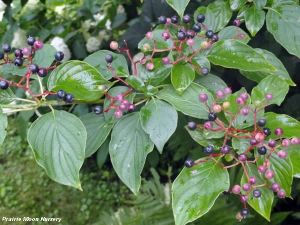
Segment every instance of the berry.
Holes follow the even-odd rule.
[[[4,59],[4,53],[2,52],[0,52],[0,59]]]
[[[56,95],[57,95],[57,98],[60,99],[64,99],[66,94],[64,90],[59,90]]]
[[[277,194],[278,198],[282,199],[286,197],[286,194],[284,190],[282,189],[278,191]]]
[[[170,37],[170,36],[169,32],[165,31],[162,33],[162,38],[163,36],[164,40],[168,40]]]
[[[225,145],[223,146],[222,146],[220,151],[222,152],[220,153],[227,154],[229,153],[231,149],[230,146],[226,145]]]
[[[191,121],[187,123],[189,124],[187,126],[189,130],[196,130],[197,128],[197,124],[195,122]]]
[[[38,72],[38,76],[43,77],[47,76],[48,71],[46,70],[48,69],[43,68],[39,68]]]
[[[262,118],[257,121],[258,126],[263,127],[266,125],[266,119]]]
[[[243,99],[245,101],[247,101],[249,97],[247,93],[241,93],[239,97]]]
[[[213,106],[213,110],[215,113],[219,113],[223,110],[222,109],[221,105],[217,104],[216,104],[214,105]]]
[[[267,136],[271,135],[271,130],[268,128],[263,128],[263,133]]]
[[[268,145],[269,147],[274,148],[276,145],[276,141],[274,140],[269,140]]]
[[[37,73],[39,69],[39,67],[35,64],[31,64],[29,67],[30,71],[33,73]]]
[[[201,26],[197,25],[199,24],[194,24],[192,28],[194,32],[199,33],[201,30]]]
[[[135,109],[135,105],[134,104],[130,104],[128,108],[129,111],[134,111]]]
[[[247,192],[248,191],[251,189],[251,185],[248,183],[246,183],[242,185],[243,190]]]
[[[257,189],[253,190],[253,196],[256,198],[260,198],[261,196],[261,191]]]
[[[284,147],[288,147],[290,144],[291,143],[289,139],[283,139],[281,145]]]
[[[253,138],[251,139],[250,140],[250,145],[254,145],[258,144],[257,140]]]
[[[195,36],[195,32],[192,30],[188,30],[186,33],[187,37],[190,38],[194,38]]]
[[[224,89],[224,93],[227,95],[231,94],[232,92],[231,88],[227,87]]]
[[[199,96],[200,103],[201,102],[205,103],[208,99],[208,95],[205,93],[200,93]]]
[[[225,95],[223,91],[221,90],[217,90],[216,94],[217,98],[221,99],[224,98]]]
[[[26,56],[30,56],[31,54],[31,49],[29,48],[23,48],[22,51],[23,55]]]
[[[0,80],[0,89],[4,90],[8,89],[9,85],[8,81],[4,80]]]
[[[211,30],[208,30],[206,33],[206,37],[208,38],[212,38],[214,34],[215,33]]]
[[[166,24],[167,20],[165,16],[161,16],[158,18],[158,22],[161,24]]]
[[[93,112],[96,114],[101,114],[103,110],[102,106],[98,105],[97,105],[93,108]]]
[[[209,71],[210,70],[206,67],[202,67],[201,69],[201,73],[204,75],[208,75]]]
[[[242,22],[238,19],[236,19],[233,21],[233,25],[239,27],[241,23]]]
[[[265,137],[265,135],[263,133],[259,132],[255,135],[255,140],[256,138],[257,142],[260,142],[264,141]]]
[[[191,19],[190,15],[184,15],[183,17],[183,21],[184,23],[188,23],[192,20]]]
[[[291,140],[291,144],[296,145],[296,144],[300,144],[300,138],[292,138]]]
[[[178,40],[182,40],[180,41],[185,40],[186,36],[185,32],[181,31],[179,31],[177,35]]]
[[[238,157],[239,161],[243,161],[242,162],[247,160],[247,156],[244,154],[240,154]]]
[[[146,33],[146,38],[148,39],[152,39],[153,37],[153,33],[149,31],[149,32]]]
[[[252,176],[250,177],[249,178],[249,182],[252,186],[253,185],[256,183],[256,177]]]
[[[15,57],[20,58],[24,57],[23,56],[22,50],[21,49],[17,49],[14,51]]]
[[[162,60],[163,64],[166,65],[170,64],[170,59],[167,57],[163,57]]]
[[[174,15],[176,16],[172,16],[171,18],[171,22],[174,24],[177,24],[178,22],[178,16]]]
[[[278,157],[282,159],[286,158],[288,154],[285,150],[281,150],[277,152]]]
[[[111,41],[110,44],[110,48],[113,50],[117,50],[119,46],[118,44],[119,43],[115,41]]]
[[[208,146],[203,148],[203,152],[206,154],[212,154],[214,151],[214,146],[212,145],[208,145]]]
[[[67,93],[64,98],[64,101],[67,103],[72,103],[73,101],[74,96],[72,94],[68,93]]]
[[[258,170],[260,173],[264,173],[266,171],[266,167],[262,165],[260,165],[259,167],[258,165]]]
[[[123,112],[122,111],[117,109],[114,113],[115,117],[118,119],[122,117],[123,116]]]
[[[11,46],[8,44],[3,44],[2,48],[5,53],[9,53],[11,50]]]
[[[217,115],[214,113],[212,112],[208,114],[208,120],[211,121],[215,121],[217,119]]]
[[[213,42],[217,42],[219,39],[218,35],[216,34],[214,34],[211,39]]]
[[[240,105],[244,105],[245,103],[246,102],[242,99],[244,98],[239,97],[236,99],[236,103]]]
[[[205,20],[205,15],[201,14],[197,16],[197,20],[199,23],[203,23]]]
[[[261,155],[265,155],[267,152],[267,148],[264,146],[258,148],[258,153]]]
[[[222,105],[223,109],[228,109],[230,106],[230,102],[226,102],[228,101],[224,102],[223,103]]]
[[[33,43],[35,44],[33,45],[35,49],[39,49],[43,48],[43,42],[39,40],[37,40]]]
[[[30,35],[27,39],[27,44],[31,46],[33,46],[35,41],[35,38],[31,36]]]
[[[242,112],[240,113],[244,116],[247,116],[249,113],[249,108],[247,107],[243,107],[240,112]]]
[[[209,130],[213,127],[212,123],[210,121],[206,121],[203,126],[205,128],[203,129]]]
[[[271,94],[266,94],[265,98],[268,100],[272,100],[273,99],[273,95]]]
[[[267,171],[266,169],[265,176],[266,178],[270,180],[271,179],[274,177],[274,172],[272,170],[268,169]]]
[[[105,57],[105,61],[108,63],[112,63],[113,61],[113,56],[111,54],[107,54]]]
[[[240,185],[234,185],[232,189],[232,193],[237,194],[239,194],[241,190],[241,189]]]
[[[279,136],[283,135],[283,129],[279,128],[276,128],[274,132],[275,134],[275,135]]]
[[[278,183],[274,183],[273,182],[272,187],[273,192],[278,192],[280,189],[280,185]]]
[[[152,71],[154,68],[154,64],[152,63],[148,63],[146,64],[146,68],[148,71]]]
[[[249,214],[249,209],[245,208],[243,208],[240,212],[241,216],[244,218],[246,218]]]
[[[247,202],[248,200],[248,196],[244,195],[241,195],[240,197],[240,201],[243,203]]]
[[[23,59],[21,58],[15,58],[14,60],[14,64],[17,66],[22,66],[23,62]]]
[[[193,39],[189,38],[187,41],[187,45],[191,47],[192,46],[196,43],[195,42]]]
[[[185,167],[190,168],[194,165],[194,161],[190,159],[187,159],[185,162]]]
[[[57,53],[56,51],[54,58],[55,56],[55,60],[60,62],[61,61],[62,61],[64,57],[64,53],[60,51],[58,51]]]
[[[167,18],[166,24],[171,24],[171,19],[169,18]]]

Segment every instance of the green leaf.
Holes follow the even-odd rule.
[[[276,41],[280,43],[289,53],[300,57],[300,47],[298,44],[300,41],[300,23],[298,22],[300,19],[300,9],[299,5],[281,5],[269,10],[266,17],[267,23],[267,28],[270,33],[272,33]]]
[[[227,85],[221,78],[217,76],[212,74],[209,74],[205,76],[201,76],[198,80],[197,78],[196,82],[205,87],[210,91],[213,93],[214,93],[219,90],[225,90],[223,89],[227,87]]]
[[[237,153],[240,154],[244,153],[250,146],[250,144],[249,139],[236,138],[232,138],[232,145],[233,149],[237,150]]]
[[[128,65],[126,59],[123,55],[119,54],[106,50],[100,50],[96,52],[95,52],[84,59],[84,61],[95,67],[103,77],[103,78],[107,80],[111,79],[113,75],[111,71],[109,70],[107,66],[107,62],[105,60],[105,56],[109,54],[113,56],[113,62],[111,63],[112,69],[113,67],[115,71],[118,76],[125,76],[125,77],[129,75]]]
[[[198,74],[202,74],[201,69],[205,67],[205,68],[209,69],[210,72],[211,67],[210,63],[206,56],[204,56],[200,54],[198,55],[196,55],[193,59],[193,66],[195,70]]]
[[[177,64],[172,67],[171,76],[171,81],[174,88],[180,93],[184,92],[190,85],[193,81],[195,77],[195,72],[191,65],[189,64]]]
[[[267,188],[260,188],[261,193],[261,197],[259,198],[255,198],[252,196],[249,197],[248,204],[257,212],[262,216],[270,222],[270,218],[274,196],[273,191]],[[253,176],[257,178],[257,185],[264,184],[265,182],[258,172],[256,165],[247,163],[246,166],[248,173],[249,176]],[[241,182],[241,184],[248,183],[247,179],[245,175],[243,175]]]
[[[204,14],[206,18],[203,24],[209,29],[215,31],[213,32],[217,32],[219,31],[226,26],[231,18],[232,14],[229,3],[225,1],[219,0],[213,2],[206,7],[200,7],[196,10],[195,15],[195,20],[196,22],[196,17],[200,14]]]
[[[221,30],[218,35],[219,36],[219,40],[223,40],[232,39],[238,40],[246,44],[247,43],[249,42],[251,38],[249,36],[245,31],[238,27],[234,26],[228,26]]]
[[[182,16],[183,18],[184,12],[187,6],[190,1],[191,0],[166,0],[166,1],[178,14],[182,19]]]
[[[252,6],[246,9],[244,14],[245,22],[246,26],[248,30],[251,34],[253,36],[255,36],[257,32],[261,29],[264,24],[265,20],[265,12],[261,9],[257,8],[256,6],[252,5]]]
[[[146,89],[146,88],[145,84],[141,78],[133,75],[129,76],[126,80],[126,81],[130,86],[136,90],[144,92]]]
[[[175,180],[172,187],[172,206],[176,225],[184,225],[195,220],[199,218],[205,214],[211,209],[219,195],[224,191],[227,191],[229,188],[229,176],[228,171],[224,169],[217,163],[213,161],[206,161],[208,162],[201,163],[190,168],[184,168]]]
[[[6,90],[0,90],[0,104],[4,104],[2,105],[8,104],[13,102],[15,97],[16,97],[11,89],[10,88]]]
[[[153,99],[143,107],[140,112],[140,117],[142,126],[145,132],[150,135],[150,138],[157,148],[161,154],[164,146],[168,140],[175,131],[176,130],[178,117],[177,112],[172,106],[165,102],[160,100]]]
[[[107,159],[109,151],[109,145],[110,139],[107,138],[105,141],[98,150],[97,152],[97,156],[96,161],[97,159],[97,164],[98,168],[100,168],[101,169]]]
[[[264,7],[265,7],[266,3],[267,5],[267,0],[253,0],[254,4],[256,8],[261,9]]]
[[[275,69],[271,64],[266,61],[262,55],[258,53],[252,48],[244,43],[240,41],[234,40],[223,40],[218,42],[214,44],[208,56],[211,63],[228,68],[240,69],[247,71],[274,71]]]
[[[246,4],[247,0],[232,0],[228,1],[230,2],[230,7],[232,11],[235,11],[239,9]]]
[[[144,166],[147,155],[152,151],[154,146],[149,137],[142,128],[141,123],[139,117],[139,113],[132,113],[128,115],[121,118],[114,127],[112,132],[111,139],[109,146],[109,151],[113,167],[121,180],[128,186],[133,193],[137,194],[141,184],[141,177],[140,175]]]
[[[3,143],[7,133],[6,130],[6,129],[8,125],[7,117],[2,111],[0,107],[0,147]]]
[[[85,156],[88,157],[95,153],[98,149],[104,142],[108,136],[114,124],[106,122],[104,115],[97,115],[94,113],[90,113],[86,114],[81,117],[80,118],[84,125],[86,129],[87,133],[87,140],[85,152]]]
[[[85,149],[87,137],[86,130],[80,119],[73,115],[64,111],[59,111],[55,110],[44,115],[33,122],[28,132],[27,140],[32,149],[37,162],[46,172],[49,177],[55,181],[62,184],[72,186],[81,190],[81,186],[79,178],[79,171],[85,159]]]
[[[249,79],[254,81],[259,82],[264,78],[270,75],[274,75],[279,77],[286,81],[289,85],[295,86],[295,84],[290,77],[288,72],[280,60],[272,53],[264,49],[262,49],[256,48],[255,51],[263,56],[269,63],[269,64],[273,65],[276,69],[275,71],[271,73],[267,72],[259,71],[241,71],[242,75],[243,75]]]
[[[63,90],[69,93],[73,94],[76,100],[89,101],[95,101],[100,99],[104,94],[105,90],[107,87],[106,85],[110,86],[111,83],[105,80],[103,76],[92,66],[85,62],[75,60],[71,60],[59,66],[50,74],[47,85],[50,91],[54,91]]]
[[[33,59],[33,63],[39,65],[37,66],[45,68],[50,67],[54,60],[54,56],[56,52],[56,49],[52,46],[48,44],[45,44],[42,49],[36,51],[36,52]]]
[[[267,112],[269,113],[265,113],[265,118],[267,121],[267,127],[271,129],[273,131],[277,128],[282,128],[284,132],[283,133],[282,137],[290,138],[293,137],[299,137],[300,126],[300,122],[293,118],[287,115],[283,114],[278,114],[271,112]],[[272,133],[271,136],[271,138],[275,138],[277,136]]]
[[[166,101],[173,105],[178,111],[180,111],[186,115],[188,115],[197,118],[203,119],[207,119],[207,118],[209,111],[205,104],[201,103],[198,98],[200,93],[206,93],[208,96],[208,105],[212,104],[213,100],[213,96],[202,86],[194,83],[192,83],[189,88],[187,88],[183,94],[179,95],[174,88],[170,85],[165,86],[157,95],[157,97]]]
[[[150,39],[146,38],[146,37],[141,40],[138,45],[138,48],[145,52],[151,51],[155,48],[154,47],[157,49],[165,49],[172,48],[173,46],[173,41],[170,39],[166,40],[162,37],[162,33],[165,32],[165,29],[160,27],[157,28],[152,31],[152,33],[153,37]]]
[[[272,75],[265,78],[255,87],[253,89],[251,95],[252,102],[256,105],[266,104],[267,102],[267,105],[273,104],[277,104],[278,106],[282,103],[285,98],[286,94],[287,94],[289,89],[289,85],[283,80],[277,76]],[[266,95],[271,93],[273,97],[272,100],[266,100]]]
[[[287,150],[289,157],[290,158],[293,169],[293,175],[298,178],[300,178],[300,146],[298,145],[290,145],[288,149]]]
[[[221,131],[217,132],[212,132],[205,130],[198,129],[194,130],[191,130],[186,127],[185,127],[188,132],[194,141],[195,141],[200,145],[205,147],[209,145],[210,144],[217,146],[221,145],[222,143],[217,140],[215,140],[224,136],[224,132]]]

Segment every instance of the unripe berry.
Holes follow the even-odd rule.
[[[276,141],[274,140],[269,140],[268,145],[269,147],[274,148],[276,145]]]
[[[163,57],[162,60],[163,64],[166,65],[170,64],[170,59],[167,57]]]
[[[242,189],[247,192],[248,191],[251,189],[251,185],[248,183],[246,183],[242,185]]]
[[[278,191],[277,194],[278,198],[282,199],[286,197],[286,194],[284,190],[282,189]]]
[[[268,169],[267,171],[266,169],[265,176],[266,178],[270,180],[274,177],[274,172],[272,170]]]
[[[115,117],[118,119],[122,117],[123,116],[123,112],[121,110],[117,109],[116,109],[114,113]]]
[[[256,138],[257,142],[260,142],[264,141],[265,137],[265,135],[263,133],[259,132],[255,135],[255,140]]]
[[[284,147],[288,147],[290,144],[290,140],[288,139],[283,139],[281,145]]]
[[[240,97],[239,97],[236,99],[236,103],[240,105],[244,105],[245,103],[245,101]]]
[[[233,21],[233,25],[239,27],[241,23],[242,22],[238,19],[236,19]]]
[[[227,154],[230,152],[231,149],[230,146],[226,145],[224,146],[222,146],[220,151],[222,152],[220,153]]]
[[[258,165],[258,170],[260,173],[264,173],[266,171],[266,167],[262,165],[260,165],[259,167]]]
[[[147,43],[145,43],[142,47],[143,51],[146,52],[151,50],[151,46]]]
[[[247,116],[249,113],[249,108],[248,107],[244,107],[241,109],[241,113],[243,116]]]
[[[217,104],[216,104],[214,105],[213,106],[213,110],[215,113],[219,113],[223,110],[222,109],[221,105]]]
[[[152,63],[148,63],[146,64],[146,68],[148,71],[152,71],[154,68],[154,64]]]
[[[273,95],[271,94],[266,94],[265,98],[267,99],[265,100],[269,100],[269,101],[273,99]]]
[[[240,185],[234,185],[232,189],[232,193],[235,194],[240,194],[241,189]]]
[[[194,121],[190,121],[190,123],[189,121],[187,126],[189,130],[196,130],[197,129],[197,125]]]
[[[231,94],[232,92],[231,88],[227,87],[225,88],[224,89],[224,93],[227,95]]]
[[[166,24],[171,24],[172,20],[171,22],[171,18],[167,18],[166,20]]]
[[[162,36],[164,40],[168,40],[170,37],[170,36],[169,32],[165,31],[162,33]]]
[[[225,97],[223,96],[225,96],[223,91],[221,90],[217,90],[216,94],[217,98],[221,99]]]
[[[222,106],[224,110],[229,108],[230,106],[230,102],[223,102]]]
[[[211,44],[207,41],[203,41],[200,46],[201,46],[202,49],[206,49],[210,48]]]
[[[251,139],[250,139],[249,143],[250,141],[250,145],[254,145],[258,144],[257,140],[253,138]]]
[[[194,40],[190,38],[190,39],[187,40],[187,45],[191,47],[192,46],[196,43],[195,42]]]
[[[38,40],[37,39],[34,43],[33,47],[36,49],[40,49],[44,47],[42,46],[44,45],[42,41]]]
[[[119,105],[119,109],[123,111],[127,110],[127,105],[122,103]]]
[[[124,96],[121,94],[119,94],[115,96],[115,98],[117,101],[122,102],[124,100]]]
[[[128,108],[129,111],[134,111],[135,109],[135,105],[134,104],[130,104]]]
[[[273,192],[278,192],[280,189],[280,185],[278,183],[274,183],[273,182],[272,187]]]
[[[282,159],[286,158],[288,154],[285,150],[281,150],[277,152],[278,157]]]
[[[212,123],[210,121],[206,121],[203,126],[205,128],[203,129],[209,130],[213,127]]]
[[[149,31],[149,32],[146,33],[146,38],[148,39],[152,39],[153,37],[153,33]]]
[[[200,93],[199,96],[200,103],[201,102],[205,103],[208,99],[208,95],[205,93]]]
[[[31,51],[30,48],[23,48],[22,51],[23,55],[27,57],[31,55]]]
[[[110,48],[113,50],[117,50],[119,46],[118,44],[119,43],[115,41],[111,41],[110,44]]]
[[[279,136],[283,135],[283,129],[281,128],[276,128],[274,132],[275,134],[275,135]]]
[[[263,164],[266,168],[269,168],[271,164],[270,161],[271,160],[266,159]]]
[[[257,189],[253,190],[253,197],[258,198],[262,197],[261,196],[261,191]]]
[[[239,161],[242,161],[243,162],[247,160],[247,156],[244,154],[240,154],[238,157]]]
[[[256,183],[256,177],[252,176],[250,177],[249,178],[249,182],[252,186],[253,185]]]
[[[241,195],[240,198],[240,200],[242,203],[246,203],[248,200],[248,196],[244,195]]]
[[[243,99],[245,102],[249,97],[247,93],[246,93],[241,93],[239,97]]]
[[[187,159],[185,162],[185,167],[190,168],[194,165],[194,161],[190,159]]]
[[[300,138],[292,138],[291,140],[291,144],[296,145],[296,144],[300,144]]]

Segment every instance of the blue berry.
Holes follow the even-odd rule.
[[[23,62],[23,59],[21,58],[15,58],[14,60],[14,64],[17,66],[22,66]]]
[[[24,57],[23,56],[22,50],[21,49],[17,49],[14,51],[15,57],[20,58]]]
[[[4,53],[2,52],[0,52],[0,60],[3,59],[4,59]]]
[[[37,73],[39,69],[39,67],[35,64],[31,64],[29,67],[30,71],[33,73]]]
[[[2,48],[5,53],[9,53],[11,50],[11,46],[8,44],[3,44]]]
[[[190,168],[194,165],[194,161],[190,159],[187,159],[185,162],[185,167]]]
[[[200,14],[200,15],[197,16],[197,20],[199,23],[203,23],[205,20],[205,15]]]
[[[212,112],[208,114],[208,120],[210,121],[214,121],[218,118],[217,117],[216,113],[215,113]]]
[[[265,155],[267,152],[267,148],[264,146],[262,146],[258,148],[258,153],[261,155]]]
[[[166,24],[167,20],[165,16],[161,16],[158,18],[158,22],[161,24]]]
[[[253,196],[256,198],[260,198],[261,196],[261,191],[257,189],[253,190]]]
[[[34,37],[30,36],[27,38],[27,44],[31,46],[33,46],[35,41],[36,41]]]
[[[211,39],[213,42],[217,42],[219,39],[218,35],[216,34],[214,34]]]
[[[46,71],[48,70],[44,68],[40,68],[38,71],[38,75],[41,77],[43,77],[47,76],[48,71]]]
[[[177,24],[178,22],[178,17],[176,15],[171,17],[171,21],[173,24]]]
[[[189,130],[196,130],[197,126],[197,124],[195,122],[191,121],[190,123],[189,121],[187,126]]]
[[[196,33],[199,33],[201,30],[201,26],[197,25],[199,24],[194,24],[192,28]]]
[[[227,154],[229,153],[231,149],[230,146],[226,145],[224,145],[223,148],[222,146],[220,151],[222,152],[220,153]]]
[[[206,33],[206,37],[208,38],[212,38],[214,34],[215,33],[211,30],[208,30]]]
[[[106,62],[108,63],[112,63],[113,61],[113,56],[111,54],[107,54],[105,57]]]
[[[214,146],[213,145],[209,145],[203,149],[203,152],[206,154],[212,154],[214,151]]]
[[[9,85],[8,81],[4,80],[0,80],[0,89],[4,90],[8,89]]]
[[[241,216],[244,218],[246,218],[249,214],[249,209],[245,208],[243,208],[240,212]]]
[[[74,96],[72,94],[68,93],[67,93],[64,98],[64,101],[67,103],[72,103],[73,101]]]
[[[64,90],[59,90],[57,93],[57,98],[62,99],[64,99],[66,94]]]
[[[208,75],[209,73],[209,69],[206,67],[202,67],[201,69],[201,73],[204,75]]]
[[[256,145],[258,143],[256,139],[255,138],[251,138],[253,139],[250,139],[250,145]]]
[[[179,31],[177,35],[178,40],[182,40],[180,41],[185,40],[186,36],[185,32],[181,31]]]
[[[93,109],[94,113],[97,114],[101,114],[103,111],[103,107],[99,105],[96,105]]]
[[[60,61],[59,62],[63,60],[64,58],[64,53],[60,51],[57,51],[54,56],[56,61]]]
[[[260,119],[259,119],[257,123],[259,125],[257,126],[264,127],[266,124],[266,119],[262,119],[264,118]]]
[[[268,128],[263,128],[263,133],[267,136],[271,135],[271,130]]]

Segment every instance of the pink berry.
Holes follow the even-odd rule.
[[[35,49],[39,49],[43,48],[43,42],[39,40],[36,40],[34,43],[34,47]]]
[[[236,99],[236,103],[240,105],[244,105],[245,103],[245,101],[240,97],[239,97]]]
[[[31,51],[30,48],[26,48],[28,47],[22,49],[22,51],[23,55],[26,56],[30,56],[31,55]]]
[[[272,100],[273,99],[273,95],[269,93],[270,94],[266,94],[265,98],[268,100]]]
[[[240,201],[243,203],[247,202],[248,200],[248,196],[244,195],[241,195],[240,197]]]
[[[224,96],[224,92],[222,90],[218,90],[216,93],[217,98],[222,99]]]
[[[113,50],[117,50],[119,46],[118,47],[118,42],[114,41],[111,41],[110,44],[110,48]]]
[[[284,190],[282,189],[278,191],[277,194],[278,198],[282,199],[286,197],[286,194]]]
[[[258,170],[260,173],[264,173],[266,171],[266,167],[262,165],[260,165],[259,167],[258,165]]]
[[[206,121],[208,122],[205,122],[203,126],[204,128],[205,129],[210,130],[213,126],[211,122],[210,121]]]
[[[222,106],[218,104],[214,104],[216,105],[213,105],[213,111],[216,113],[220,113],[222,110]]]
[[[242,162],[247,160],[247,156],[244,154],[240,154],[238,157],[239,161],[243,161]]]
[[[146,68],[148,71],[152,71],[154,68],[154,64],[152,63],[148,63],[146,64]]]
[[[123,114],[121,110],[117,109],[114,113],[115,117],[119,119],[120,118],[124,115]]]
[[[286,151],[282,150],[281,150],[277,152],[278,157],[282,159],[286,158],[288,154]]]
[[[127,110],[127,105],[126,105],[122,103],[122,105],[121,103],[119,107],[122,111]]]
[[[276,128],[274,132],[275,134],[275,135],[279,136],[283,135],[283,129],[281,128]]]
[[[269,147],[274,148],[276,145],[276,141],[274,140],[269,140],[268,145]]]
[[[192,46],[196,43],[195,42],[194,40],[190,38],[190,39],[187,40],[187,44],[188,46]]]
[[[115,98],[116,100],[122,102],[124,98],[122,94],[118,94]]]
[[[123,104],[127,106],[130,104],[128,100],[127,99],[123,99],[121,102],[121,104]]]
[[[163,36],[164,40],[168,40],[170,37],[170,36],[169,32],[166,32],[166,31],[162,33],[162,38]]]
[[[246,93],[241,93],[239,97],[243,99],[245,102],[249,97],[247,93]]]
[[[280,189],[280,185],[278,183],[274,183],[273,182],[272,187],[273,192],[278,192]]]
[[[291,140],[291,144],[296,145],[296,144],[300,144],[300,138],[292,138]]]
[[[170,59],[167,57],[163,57],[162,60],[163,64],[166,65],[170,64]]]
[[[149,32],[146,33],[146,38],[148,39],[152,39],[153,37],[153,33],[149,31]]]
[[[239,194],[241,190],[241,189],[240,185],[234,185],[232,189],[232,193],[237,194]]]
[[[281,145],[284,147],[288,147],[290,144],[291,143],[289,139],[283,139]]]
[[[242,24],[241,23],[240,19],[236,19],[233,21],[233,25],[238,27]]]
[[[256,177],[252,176],[250,177],[249,178],[249,183],[252,185],[256,183]]]
[[[130,104],[128,108],[129,111],[134,111],[135,107],[135,105],[134,104]]]
[[[251,189],[251,185],[248,183],[246,183],[242,185],[243,190],[245,191],[249,191]]]
[[[255,139],[257,142],[261,142],[264,141],[265,137],[265,135],[263,133],[259,132],[255,135]]]
[[[166,24],[171,24],[171,18],[167,18],[166,20]]]
[[[203,103],[207,101],[208,99],[208,95],[205,93],[200,93],[199,98],[200,102],[204,102]]]
[[[248,107],[244,107],[241,109],[241,113],[243,116],[247,116],[249,113],[249,108]]]
[[[268,169],[267,171],[266,169],[265,176],[266,178],[270,180],[271,179],[274,177],[274,172],[272,170]]]
[[[232,92],[231,88],[227,87],[224,89],[224,93],[227,95],[231,94]]]

